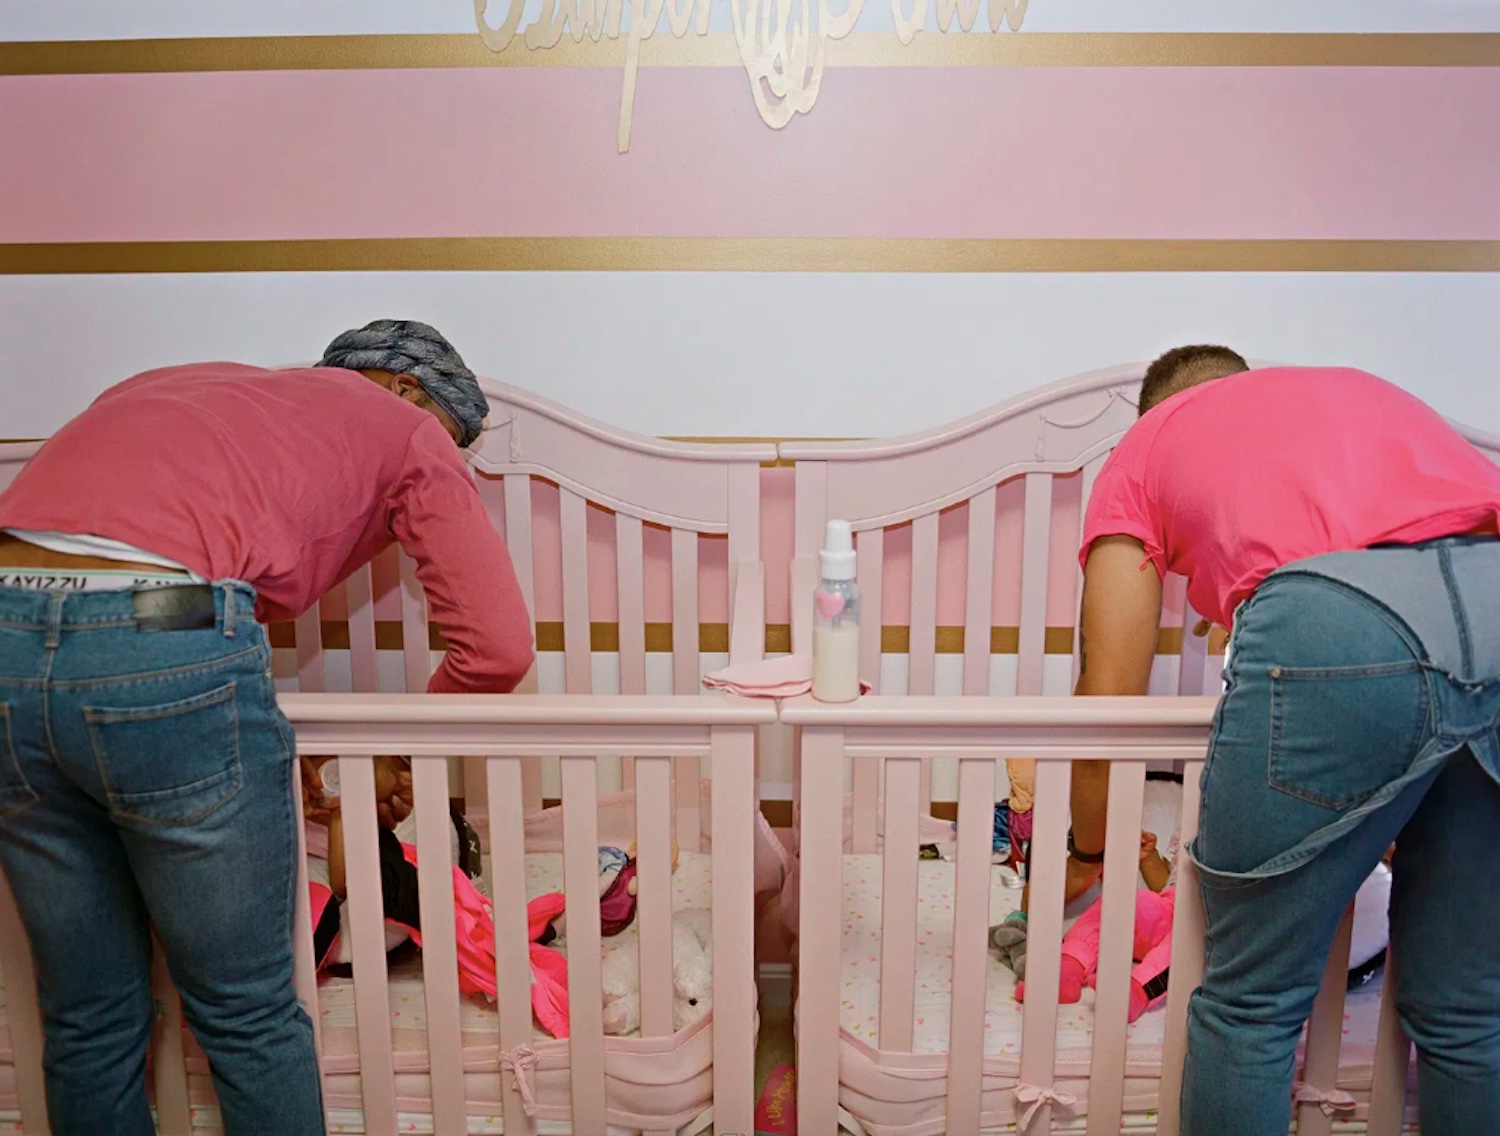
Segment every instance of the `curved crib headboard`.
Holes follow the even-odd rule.
[[[947,425],[895,439],[782,444],[779,454],[796,465],[796,529],[791,581],[793,649],[808,650],[816,559],[828,518],[848,519],[855,529],[865,610],[897,615],[893,626],[871,618],[861,628],[861,675],[880,686],[883,656],[905,656],[907,693],[961,692],[966,694],[1063,692],[1062,656],[1072,656],[1072,678],[1077,674],[1077,618],[1081,577],[1076,561],[1084,512],[1094,480],[1112,448],[1136,420],[1136,400],[1146,364],[1127,364],[1056,382]],[[1175,673],[1157,676],[1186,695],[1216,691],[1220,660],[1210,654],[1206,640],[1190,634],[1199,617],[1185,604],[1185,581],[1168,578],[1160,654],[1179,659]],[[1500,464],[1500,438],[1455,423],[1464,437]],[[962,675],[941,674],[940,657],[962,654]]]

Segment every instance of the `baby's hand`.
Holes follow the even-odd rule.
[[[392,829],[413,812],[413,790],[410,766],[406,759],[392,756],[378,756],[374,758],[375,781],[375,792],[379,822],[383,828]]]
[[[337,807],[337,798],[329,800],[324,797],[321,773],[321,765],[326,759],[314,760],[305,756],[299,756],[299,766],[304,818],[308,821],[326,825],[332,813]]]
[[[1139,857],[1143,864],[1157,855],[1157,838],[1155,834],[1148,832],[1142,832]]]

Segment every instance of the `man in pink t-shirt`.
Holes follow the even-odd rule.
[[[1097,477],[1084,523],[1080,695],[1144,695],[1155,655],[1165,573],[1184,574],[1193,611],[1233,631],[1231,655],[1203,778],[1199,835],[1190,848],[1204,893],[1207,948],[1203,986],[1192,996],[1182,1106],[1184,1136],[1282,1136],[1288,1129],[1295,1048],[1323,975],[1334,935],[1358,887],[1395,841],[1392,950],[1401,961],[1396,996],[1403,1027],[1417,1047],[1423,1136],[1456,1136],[1493,1130],[1500,1105],[1500,842],[1500,470],[1420,400],[1365,372],[1341,368],[1252,368],[1223,347],[1186,347],[1165,354],[1144,375],[1138,420]],[[1067,895],[1078,896],[1097,879],[1102,861],[1108,772],[1104,762],[1075,763]],[[1333,1085],[1303,1086],[1298,1099],[1316,1099]]]
[[[311,1025],[292,988],[296,848],[292,730],[277,706],[263,621],[292,619],[393,543],[407,551],[449,646],[430,690],[510,692],[533,663],[531,622],[506,547],[491,524],[461,451],[478,437],[488,405],[474,376],[447,340],[423,323],[382,320],[335,338],[317,367],[274,370],[217,362],[151,371],[111,388],[44,445],[0,498],[0,858],[31,940],[46,1034],[46,1091],[51,1131],[60,1136],[149,1136],[154,1130],[143,1081],[154,1008],[148,979],[152,930],[160,938],[190,1026],[208,1058],[227,1136],[314,1136],[326,1127]],[[410,810],[410,781],[377,760],[377,792],[392,822]]]

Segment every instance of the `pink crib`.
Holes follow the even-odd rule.
[[[1181,869],[1168,1003],[1126,1028],[1138,834],[1164,805],[1147,771],[1176,770],[1184,783],[1173,807],[1185,843],[1196,829],[1196,791],[1222,664],[1192,632],[1198,617],[1184,602],[1183,580],[1169,580],[1150,701],[1068,699],[1077,664],[1078,548],[1084,504],[1112,445],[1134,420],[1140,368],[1122,367],[1059,383],[937,430],[889,441],[782,445],[796,475],[796,555],[791,567],[794,648],[807,650],[816,554],[827,518],[854,523],[866,617],[861,628],[862,675],[877,693],[845,707],[799,700],[782,706],[781,720],[796,729],[797,863],[786,898],[797,942],[798,1121],[813,1133],[845,1127],[874,1136],[1013,1131],[1176,1134],[1188,995],[1202,974],[1201,914],[1189,864]],[[1354,1131],[1393,1136],[1408,1122],[1408,1049],[1389,1004],[1368,987],[1344,997],[1351,922],[1347,920],[1305,1041],[1298,1132]],[[1056,1003],[1070,758],[1111,759],[1110,827],[1097,1000],[1062,1009]],[[1007,793],[1004,759],[1037,760],[1027,1002],[1014,1004],[1011,974],[988,952],[986,930],[1019,904],[1020,892],[1003,887],[991,862],[992,806]],[[934,804],[958,801],[954,862],[917,860],[918,845],[939,840]],[[1475,445],[1500,458],[1500,440],[1468,433]]]
[[[331,1131],[393,1135],[397,1132],[748,1132],[752,1124],[756,998],[754,952],[756,902],[780,889],[780,853],[757,809],[756,734],[775,708],[701,694],[700,673],[717,658],[754,659],[764,650],[763,578],[759,554],[761,465],[776,458],[772,445],[707,446],[670,443],[616,432],[513,387],[485,383],[493,412],[472,461],[495,525],[507,537],[536,625],[539,664],[517,696],[455,698],[423,695],[439,642],[409,559],[392,553],[352,577],[291,626],[272,627],[273,666],[302,753],[342,756],[353,979],[317,979],[304,886],[298,912],[298,988],[315,1019]],[[387,967],[378,876],[371,753],[413,755],[424,941],[420,968]],[[602,1022],[597,846],[638,840],[640,895],[637,921],[642,1007],[639,1036],[605,1037]],[[27,946],[7,890],[0,898],[0,963],[5,975],[7,1043],[0,1041],[0,1106],[19,1132],[45,1133],[40,1034]],[[457,798],[482,838],[497,915],[496,1005],[458,993],[447,808]],[[217,1128],[206,1063],[183,1025],[178,1001],[162,967],[155,977],[162,1014],[154,1035],[152,1077],[160,1131],[179,1136]],[[571,1039],[555,1041],[532,1026],[525,902],[539,888],[565,892]],[[708,1017],[673,1033],[671,917],[682,906],[712,908],[713,1008]],[[8,482],[35,446],[0,446],[0,487]],[[699,642],[701,625],[727,627],[726,642]],[[674,878],[669,857],[673,838],[683,859]]]

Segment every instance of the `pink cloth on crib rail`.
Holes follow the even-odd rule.
[[[704,686],[744,697],[789,698],[809,693],[812,685],[812,659],[810,654],[796,654],[777,658],[732,666],[704,675]],[[862,693],[871,690],[869,683],[861,682]]]
[[[1355,369],[1275,367],[1212,380],[1169,398],[1148,412],[1124,436],[1097,477],[1086,516],[1081,560],[1100,536],[1125,535],[1139,539],[1158,570],[1188,577],[1188,598],[1197,613],[1229,628],[1236,607],[1276,568],[1317,554],[1364,549],[1381,543],[1410,544],[1449,535],[1495,530],[1500,524],[1500,469],[1423,402],[1386,381]]]

